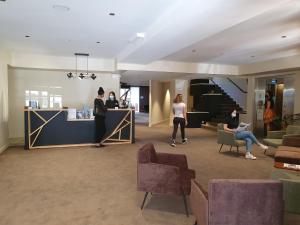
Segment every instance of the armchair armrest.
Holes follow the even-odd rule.
[[[186,155],[182,154],[177,154],[161,153],[157,153],[157,163],[162,164],[175,166],[180,168],[181,169],[188,169],[188,165]]]
[[[153,163],[148,163],[144,164],[138,164],[138,190],[141,191],[157,193],[166,194],[180,194],[180,183],[179,168],[175,166],[166,165]]]
[[[282,130],[280,131],[267,131],[267,139],[282,139],[283,137],[283,135],[287,134],[285,133],[287,132]]]
[[[190,205],[190,206],[196,218],[197,224],[209,225],[208,224],[208,195],[206,191],[194,180],[192,180],[191,183]]]
[[[228,131],[222,130],[218,130],[218,143],[221,144],[231,145],[234,146],[235,144],[235,137],[234,133]]]

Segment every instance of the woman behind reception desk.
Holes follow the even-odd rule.
[[[99,87],[98,91],[98,95],[96,99],[95,97],[94,104],[94,110],[96,133],[96,147],[102,147],[106,146],[101,143],[106,132],[105,120],[105,116],[107,109],[104,104],[103,100],[104,96],[104,91],[102,87]]]
[[[112,91],[110,92],[109,93],[109,99],[105,101],[107,102],[105,104],[107,108],[115,109],[116,107],[119,108],[119,103],[117,99],[116,101],[116,97],[114,92]]]

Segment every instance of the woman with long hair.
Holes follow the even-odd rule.
[[[227,131],[231,132],[235,134],[235,138],[239,140],[244,140],[246,143],[246,153],[245,158],[254,160],[257,158],[250,152],[252,151],[252,147],[254,143],[256,144],[264,150],[268,149],[268,146],[264,145],[258,141],[252,132],[247,130],[239,131],[237,129],[239,125],[239,121],[237,113],[237,111],[234,107],[230,112],[228,116],[226,117],[226,121],[224,125],[224,130]]]
[[[274,101],[272,96],[273,96],[271,91],[269,89],[266,93],[265,98],[265,109],[263,117],[265,128],[266,132],[267,131],[271,130],[271,126],[274,119],[276,115],[274,109]]]
[[[186,144],[187,142],[187,138],[185,137],[185,133],[186,115],[186,106],[184,102],[183,103],[183,98],[182,94],[177,94],[173,102],[173,112],[174,116],[173,123],[173,129],[171,146],[174,147],[176,147],[176,138],[178,127],[180,124],[181,136],[182,140],[182,144]]]
[[[98,96],[95,98],[94,103],[94,110],[96,133],[95,131],[96,137],[96,147],[105,147],[102,143],[103,138],[106,132],[105,118],[107,110],[106,106],[104,104],[104,91],[102,87],[99,87],[98,92]]]

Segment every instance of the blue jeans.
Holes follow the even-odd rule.
[[[255,144],[259,144],[258,140],[256,138],[253,134],[252,132],[248,131],[240,131],[242,132],[237,132],[235,135],[236,139],[240,140],[244,140],[246,143],[246,150],[247,152],[251,152],[252,148],[252,146],[255,142]]]

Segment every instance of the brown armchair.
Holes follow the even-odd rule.
[[[190,204],[192,211],[196,218],[195,224],[208,225],[218,225],[222,224],[235,225],[282,225],[283,221],[283,187],[282,182],[270,180],[252,180],[224,179],[215,179],[210,181],[208,193],[204,191],[198,183],[194,180],[192,180],[192,184],[190,198]]]
[[[148,193],[161,194],[169,194],[182,195],[184,202],[187,217],[188,216],[188,212],[186,200],[186,195],[190,195],[191,185],[191,179],[195,178],[195,171],[188,169],[188,165],[187,160],[185,155],[176,154],[160,153],[156,153],[154,146],[150,142],[141,148],[138,152],[137,161],[137,187],[138,191],[146,192],[142,204],[141,209],[143,209]]]

